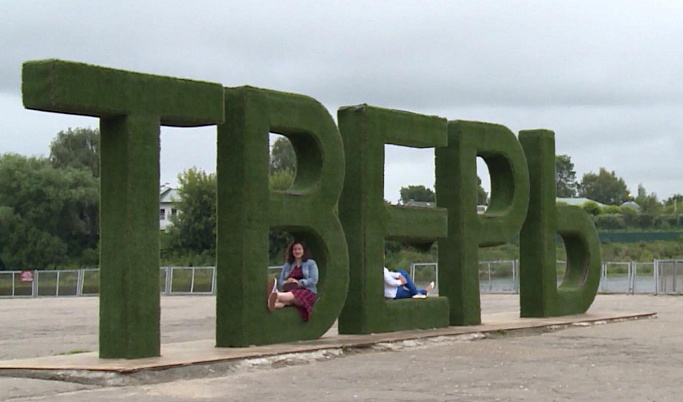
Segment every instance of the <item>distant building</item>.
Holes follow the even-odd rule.
[[[633,210],[637,212],[640,212],[640,206],[635,202],[631,201],[627,201],[620,205],[623,207],[631,208]]]
[[[403,206],[411,207],[426,208],[435,208],[437,203],[433,202],[427,202],[415,201],[411,199],[411,200],[407,201]]]
[[[558,197],[557,199],[556,197],[556,203],[564,203],[570,205],[581,207],[585,204],[585,203],[590,202],[594,203],[601,207],[604,207],[605,205],[599,202],[586,198],[562,198]]]
[[[165,186],[160,187],[160,198],[159,221],[159,227],[161,231],[165,231],[167,227],[172,225],[170,218],[177,215],[179,212],[177,208],[177,205],[180,200],[177,189]]]
[[[556,203],[564,203],[570,205],[581,207],[587,202],[591,202],[596,204],[600,207],[604,207],[605,205],[596,201],[586,198],[560,198],[556,198]],[[407,207],[428,208],[436,208],[436,202],[423,202],[410,200],[402,205]],[[477,214],[483,214],[486,212],[488,205],[477,205]]]
[[[422,202],[418,201],[410,200],[403,205],[404,206],[410,207],[425,208],[435,208],[436,206],[436,202]],[[477,212],[478,214],[482,214],[486,212],[487,206],[485,205],[478,205],[477,208]]]

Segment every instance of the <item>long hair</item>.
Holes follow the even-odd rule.
[[[302,258],[301,258],[303,262],[311,258],[309,250],[304,241],[295,239],[288,246],[285,253],[285,260],[290,263],[292,263],[295,261],[295,257],[293,255],[293,246],[297,244],[301,245],[304,251]]]

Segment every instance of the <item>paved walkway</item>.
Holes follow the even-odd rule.
[[[214,297],[162,297],[162,358],[134,361],[97,359],[97,298],[79,298],[0,300],[0,318],[4,324],[0,337],[0,389],[0,399],[24,400],[28,398],[77,401],[130,399],[135,400],[282,400],[300,396],[304,389],[309,400],[546,400],[579,399],[676,400],[679,389],[677,370],[683,366],[683,325],[679,321],[683,297],[610,295],[600,296],[586,315],[551,319],[520,319],[517,295],[482,295],[482,325],[379,335],[340,336],[333,330],[320,340],[262,347],[226,349],[213,348]],[[648,319],[656,312],[658,319]]]

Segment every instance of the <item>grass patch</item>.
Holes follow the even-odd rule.
[[[73,350],[56,354],[55,356],[73,355],[76,354],[87,353],[92,352],[88,350],[84,350],[76,349],[77,350]]]

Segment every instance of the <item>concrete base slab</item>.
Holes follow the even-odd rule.
[[[100,359],[97,352],[0,361],[0,375],[5,376],[43,378],[54,376],[67,381],[72,377],[77,380],[88,373],[105,376],[109,374],[120,375],[212,364],[216,364],[291,354],[336,350],[360,349],[379,344],[440,337],[452,337],[470,334],[496,334],[519,330],[538,329],[554,330],[572,326],[586,326],[625,320],[657,317],[655,312],[636,312],[630,313],[611,311],[590,312],[581,315],[547,318],[520,318],[518,311],[482,315],[481,325],[363,335],[339,335],[334,327],[324,336],[318,340],[241,348],[217,348],[213,340],[207,340],[162,344],[160,357],[129,360],[125,359]]]

